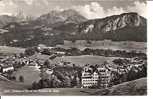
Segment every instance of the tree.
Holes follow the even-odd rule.
[[[120,74],[118,72],[114,71],[112,71],[111,76],[110,85],[113,86],[111,85],[115,85],[119,84],[120,80]]]
[[[77,41],[75,39],[71,39],[72,43],[75,43]]]
[[[75,75],[71,82],[71,86],[73,87],[81,85],[80,84],[80,77],[79,79],[78,75]]]
[[[141,77],[146,77],[147,75],[147,68],[146,64],[143,64],[142,67],[142,71],[140,72],[141,76],[140,74]]]
[[[93,73],[99,70],[97,69],[98,67],[98,65],[94,66],[92,65],[89,67],[93,69],[92,70],[91,72]]]
[[[20,76],[19,79],[20,82],[24,82],[24,77],[22,76]]]
[[[67,76],[65,76],[64,80],[61,81],[61,86],[60,87],[64,88],[71,87],[71,79]]]
[[[68,51],[71,52],[72,55],[80,55],[81,53],[82,52],[78,49],[74,47],[73,47]]]
[[[71,84],[72,87],[77,86],[77,83],[76,76],[72,79]]]
[[[7,74],[8,79],[11,79],[13,77],[11,76],[13,72],[12,71],[8,71]]]
[[[93,52],[93,50],[89,48],[85,48],[87,49],[84,49],[83,54],[88,55],[92,54]]]
[[[44,63],[45,67],[50,68],[51,64],[49,60],[46,60]]]
[[[61,87],[61,82],[55,75],[54,78],[52,80],[52,84],[53,88],[57,88]]]
[[[86,40],[87,44],[92,44],[92,41],[88,40],[87,41]]]
[[[130,61],[126,59],[114,59],[113,62],[114,64],[122,66],[120,65],[122,65],[130,63]]]
[[[44,50],[40,53],[47,55],[51,55],[52,54],[49,49],[42,49]]]
[[[37,84],[38,83],[34,82],[32,84],[32,89],[39,89]]]
[[[35,52],[35,48],[27,48],[25,51],[25,55],[30,56],[34,55],[36,51]]]
[[[15,82],[16,78],[15,75],[14,77],[13,75],[12,80],[14,80]]]

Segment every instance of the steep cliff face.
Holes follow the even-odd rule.
[[[127,27],[133,27],[146,26],[146,20],[142,17],[140,16],[136,13],[123,13],[125,14],[118,15],[107,17],[103,19],[100,19],[90,20],[79,25],[78,28],[79,32],[84,33],[88,33],[92,32],[97,33],[104,33],[117,30]]]
[[[79,13],[74,10],[68,9],[70,10],[58,11],[51,11],[51,12],[40,16],[36,21],[37,21],[42,24],[49,25],[53,25],[62,24],[65,23],[63,24],[68,23],[76,23],[76,24],[86,21],[87,19],[79,14]]]
[[[73,36],[73,38],[78,39],[98,40],[102,40],[107,39],[119,41],[126,41],[130,40],[135,41],[146,41],[147,39],[147,32],[146,19],[141,16],[140,16],[136,13],[122,13],[124,14],[111,16],[105,18],[99,19],[89,20],[85,22],[81,22],[83,23],[77,25],[75,29],[76,30],[75,33],[76,35]],[[68,39],[70,37],[69,35]]]

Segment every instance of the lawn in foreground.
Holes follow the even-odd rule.
[[[86,96],[90,95],[99,96],[106,95],[110,96],[115,95],[119,96],[120,95],[147,95],[147,79],[145,78],[141,78],[139,79],[127,82],[122,83],[114,86],[108,89],[91,89],[75,88],[46,88],[38,90],[27,90],[27,89],[24,85],[6,81],[0,81],[0,86],[1,90],[0,91],[0,95],[22,95],[33,96],[37,95],[50,96]],[[8,90],[13,91],[11,92],[3,93],[3,90]],[[17,92],[12,92],[14,91],[12,90],[16,91]]]

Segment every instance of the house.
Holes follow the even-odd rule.
[[[82,87],[85,88],[90,88],[90,87],[98,85],[99,76],[97,72],[92,73],[90,72],[91,68],[84,68],[84,70],[82,74]]]
[[[99,67],[94,71],[93,72],[93,68],[89,67],[85,67],[82,73],[82,88],[86,88],[97,87],[95,86],[99,87],[106,88],[110,85],[109,84],[111,77],[111,73],[110,69],[105,66],[101,66],[103,67]]]
[[[38,65],[39,64],[35,61],[29,61],[28,67],[29,66],[33,66],[37,67]]]
[[[128,72],[130,68],[130,66],[126,65],[128,66],[118,66],[117,68],[117,72],[120,74],[124,74]]]
[[[8,65],[0,64],[0,71],[1,73],[5,73],[10,71],[14,71],[14,67],[12,65]]]
[[[50,75],[53,74],[53,70],[52,69],[48,69],[47,68],[46,73]]]
[[[111,79],[111,71],[107,66],[103,66],[103,67],[98,68],[99,76],[99,85],[100,87],[105,88],[109,87],[109,83]]]

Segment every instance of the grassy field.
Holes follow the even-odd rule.
[[[44,95],[49,96],[47,95],[53,96],[57,96],[61,95],[63,96],[67,95],[65,96],[72,95],[70,96],[75,95],[84,96],[91,95],[89,94],[94,92],[98,90],[96,89],[90,89],[74,88],[48,88],[37,90],[27,90],[28,87],[30,87],[22,83],[14,82],[10,81],[5,79],[4,77],[0,76],[0,95],[25,95],[29,96],[38,95]]]
[[[0,53],[6,54],[10,54],[23,53],[25,50],[26,49],[13,47],[4,46],[0,46]]]
[[[88,43],[84,40],[78,40],[74,43],[70,41],[64,41],[64,45],[61,45],[61,47],[66,48],[74,47],[78,48],[82,50],[86,48],[97,49],[105,49],[120,50],[125,50],[129,51],[134,50],[144,52],[146,52],[147,47],[147,43],[146,42],[142,42],[126,41],[122,41],[118,42],[106,40],[102,41],[91,41],[91,44],[86,44]]]
[[[118,85],[116,85],[111,88],[107,90],[100,90],[92,94],[95,95],[147,95],[147,78],[140,78],[142,79],[138,79],[133,81],[126,82]]]
[[[126,41],[117,42],[105,40],[103,41],[90,41],[93,43],[89,44],[86,44],[88,43],[84,40],[79,40],[77,41],[74,43],[73,43],[70,41],[64,41],[64,45],[60,45],[60,47],[67,48],[74,47],[78,48],[82,50],[86,48],[97,49],[105,49],[120,50],[124,50],[129,51],[134,50],[144,52],[146,52],[147,47],[147,43],[146,42],[142,42]],[[0,46],[0,53],[19,53],[24,52],[25,49],[23,48],[10,47],[6,46]],[[59,46],[58,44],[57,46]]]
[[[16,82],[10,81],[4,77],[0,75],[0,95],[4,95],[7,94],[8,91],[15,90],[24,90],[28,88],[29,87],[24,85],[24,84]],[[10,93],[10,92],[9,91],[9,93]],[[12,94],[13,94],[13,93],[12,92]]]
[[[147,80],[146,78],[142,78],[137,80],[127,82],[117,85],[113,86],[112,88],[106,89],[91,89],[75,88],[48,88],[37,90],[21,90],[25,87],[21,87],[17,86],[16,90],[18,90],[18,92],[12,93],[6,93],[3,95],[22,95],[33,96],[38,95],[42,96],[40,95],[47,96],[90,96],[88,95],[97,96],[103,96],[108,95],[106,96],[118,95],[116,96],[124,95],[128,96],[143,95],[147,95]],[[9,86],[13,86],[14,85],[7,85]],[[7,83],[5,84],[6,86],[7,84]],[[11,88],[12,88],[12,87],[9,87]],[[15,88],[14,86],[13,89],[14,88]]]
[[[17,71],[13,73],[13,77],[14,75],[16,77],[16,81],[20,82],[19,81],[19,77],[22,76],[23,76],[24,80],[23,84],[29,86],[31,86],[34,81],[39,81],[40,79],[40,75],[39,77],[40,72],[39,69],[35,69],[37,68],[30,66],[32,67],[28,66],[25,66],[21,68]]]
[[[92,93],[98,90],[96,89],[90,89],[74,88],[48,88],[37,90],[27,90],[29,86],[25,85],[25,83],[21,83],[10,81],[5,79],[4,77],[0,76],[0,95],[18,95],[22,96],[23,95],[31,96],[36,95],[42,95],[49,96],[47,95],[54,96],[60,96],[58,95],[67,96],[69,95],[74,96],[74,95],[85,96],[90,95],[90,93]]]
[[[83,55],[81,56],[67,56],[57,57],[49,62],[53,63],[52,64],[58,63],[62,61],[70,62],[74,64],[82,66],[86,64],[102,64],[105,62],[103,61],[108,61],[109,63],[113,62],[111,61],[117,58],[120,58],[118,57],[109,57],[99,56],[87,55]],[[36,54],[38,55],[34,55],[29,58],[32,59],[36,59],[45,60],[49,59],[49,56],[48,55],[44,55]]]
[[[118,57],[111,57],[97,56],[87,55],[83,55],[81,56],[65,56],[58,58],[55,59],[55,61],[59,60],[71,62],[74,64],[78,65],[83,66],[86,64],[91,64],[96,65],[94,64],[99,64],[99,65],[104,63],[104,61],[106,61],[110,63],[113,62],[111,61],[115,59]]]

